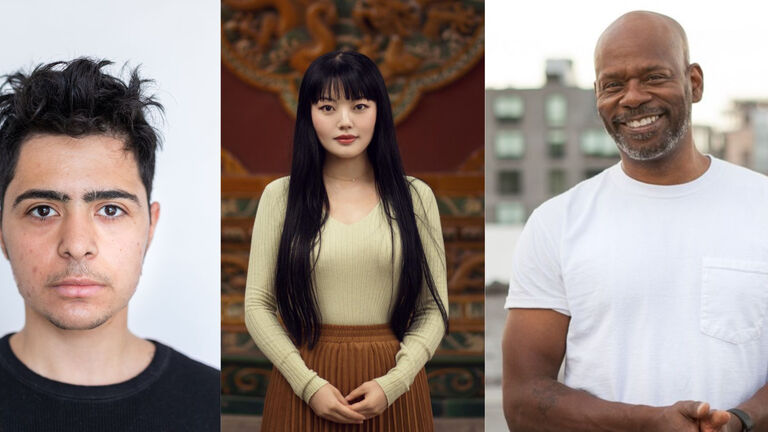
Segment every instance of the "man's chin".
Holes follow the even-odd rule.
[[[71,317],[49,316],[46,317],[51,324],[62,330],[82,331],[95,329],[105,324],[111,319],[112,315],[100,315],[102,316],[90,317]]]
[[[666,140],[652,139],[652,136],[637,136],[627,137],[617,134],[614,139],[620,151],[632,160],[641,161],[651,161],[659,159],[670,153],[674,146]]]

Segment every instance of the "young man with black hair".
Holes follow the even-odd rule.
[[[102,71],[110,62],[83,58],[39,66],[30,73],[9,75],[0,94],[0,242],[25,304],[25,324],[19,332],[0,338],[0,431],[100,431],[219,430],[219,371],[190,359],[162,344],[134,336],[127,327],[127,306],[137,286],[145,256],[158,221],[160,206],[150,200],[159,137],[146,118],[152,109],[163,110],[154,98],[144,94],[145,82],[134,69],[127,83]]]

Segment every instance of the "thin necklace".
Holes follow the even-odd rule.
[[[362,176],[358,177],[346,178],[334,176],[330,174],[323,172],[324,176],[326,176],[330,178],[342,181],[351,182],[357,182],[360,178],[361,180]]]

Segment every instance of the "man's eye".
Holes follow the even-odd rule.
[[[46,205],[41,205],[35,207],[29,211],[29,215],[39,219],[44,220],[54,216],[60,215],[51,207]]]
[[[115,205],[105,205],[96,213],[99,215],[104,216],[109,218],[113,218],[121,216],[125,213],[123,209]]]

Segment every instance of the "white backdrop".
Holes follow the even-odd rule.
[[[156,81],[154,90],[166,111],[166,120],[158,125],[164,138],[163,148],[158,155],[152,199],[161,203],[161,215],[153,242],[148,252],[138,289],[129,306],[129,328],[138,335],[165,343],[193,358],[215,367],[220,365],[220,41],[219,25],[220,5],[218,0],[195,1],[180,0],[113,2],[98,0],[59,1],[11,0],[0,3],[2,54],[0,58],[0,75],[21,69],[28,71],[37,64],[83,56],[108,59],[115,62],[110,72],[119,74],[124,63],[130,67],[141,66],[142,76]],[[0,257],[0,336],[21,329],[24,320],[23,302],[16,288],[8,262]]]

